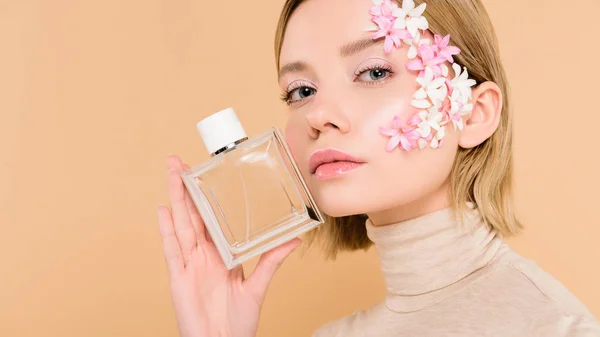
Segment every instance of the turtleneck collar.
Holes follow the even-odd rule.
[[[462,225],[455,219],[453,208],[446,208],[400,222],[383,226],[375,226],[370,220],[366,221],[367,235],[374,243],[380,258],[388,293],[386,303],[390,310],[398,312],[408,312],[417,311],[439,302],[464,286],[472,279],[478,277],[477,272],[489,262],[503,244],[501,235],[487,225],[473,205],[469,203],[470,210],[465,214]]]

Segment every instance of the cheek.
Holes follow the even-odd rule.
[[[397,148],[390,152],[380,149],[374,152],[374,172],[373,177],[378,180],[377,183],[384,199],[393,200],[397,203],[401,204],[420,199],[440,188],[447,181],[453,165],[458,147],[458,138],[456,132],[447,132],[442,147],[435,149],[427,147],[423,149],[414,149],[408,152]]]
[[[303,168],[306,160],[307,154],[305,153],[307,149],[308,137],[306,130],[305,124],[296,117],[290,117],[286,125],[285,130],[285,135],[286,141],[295,160],[301,169]]]

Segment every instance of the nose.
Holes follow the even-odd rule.
[[[351,123],[343,107],[339,104],[332,103],[322,104],[314,108],[314,110],[306,114],[305,115],[308,127],[308,132],[311,138],[317,139],[322,134],[332,131],[336,131],[344,134],[350,132]]]

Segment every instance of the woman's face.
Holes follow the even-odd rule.
[[[318,204],[324,212],[332,216],[341,216],[366,213],[370,216],[404,208],[425,210],[431,202],[447,204],[447,181],[458,146],[458,138],[452,127],[446,127],[446,134],[441,148],[414,149],[408,152],[399,148],[387,152],[386,147],[389,138],[378,133],[380,127],[389,128],[395,114],[405,121],[419,111],[409,103],[420,85],[416,82],[418,72],[406,69],[408,47],[396,48],[389,54],[384,53],[383,40],[370,40],[372,33],[363,30],[372,23],[369,11],[372,5],[371,0],[308,0],[298,7],[289,21],[281,50],[279,83],[282,92],[289,93],[289,120],[286,127],[287,142]],[[336,157],[320,151],[330,149],[343,151],[360,164],[344,163],[323,165],[315,170],[313,166]]]

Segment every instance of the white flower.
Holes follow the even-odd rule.
[[[441,127],[440,123],[443,117],[439,110],[435,107],[431,107],[428,111],[423,110],[418,113],[418,115],[421,121],[418,125],[418,130],[422,137],[424,138],[428,137],[431,133],[431,129],[438,131]]]
[[[422,15],[426,8],[426,4],[424,3],[415,8],[414,0],[403,0],[401,8],[397,8],[393,10],[392,15],[398,18],[397,20],[399,28],[406,28],[414,38],[417,34],[419,29],[423,30],[428,29],[428,22],[426,18]]]
[[[443,76],[447,78],[449,71],[448,66],[447,68],[446,64],[441,64],[442,73],[442,77]]]
[[[445,127],[442,127],[438,130],[437,130],[436,134],[432,139],[430,143],[430,146],[435,149],[439,147],[439,144],[445,135]]]
[[[423,76],[416,79],[421,86],[421,88],[412,96],[415,98],[411,103],[412,106],[422,109],[430,108],[432,105],[439,108],[447,95],[447,87],[445,83],[446,78],[442,77],[434,78],[433,72],[430,68],[426,68]]]
[[[410,47],[408,53],[408,57],[409,59],[413,59],[418,56],[418,51],[420,46],[425,44],[427,45],[431,45],[431,41],[428,39],[421,39],[421,36],[419,32],[417,31],[416,37],[415,35],[412,40],[408,39],[404,40],[405,44],[410,45]]]
[[[429,142],[425,139],[421,138],[418,141],[418,145],[420,149],[423,149],[428,145],[434,149],[439,147],[441,141],[445,135],[445,128],[443,125],[438,131],[437,129],[436,135],[432,137],[432,138]]]
[[[451,84],[453,89],[452,98],[451,96],[452,101],[466,105],[470,102],[471,98],[471,86],[475,85],[476,81],[468,78],[468,72],[465,66],[462,72],[460,66],[456,63],[451,64],[455,74],[455,78],[451,80]]]

